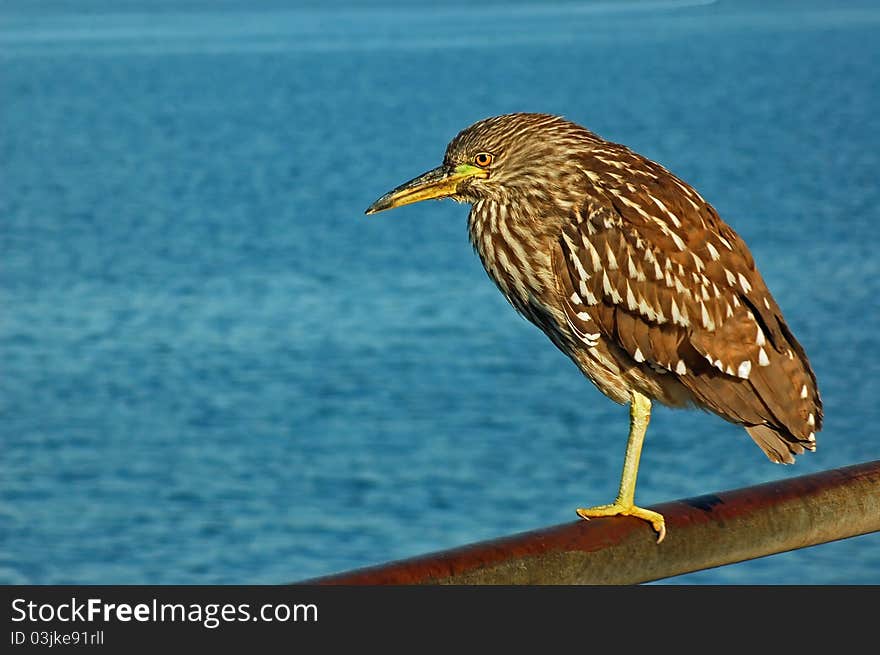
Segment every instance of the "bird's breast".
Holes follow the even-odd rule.
[[[549,308],[542,306],[547,296],[546,290],[553,288],[551,257],[553,243],[551,238],[536,227],[532,219],[522,214],[515,205],[489,200],[480,200],[473,204],[469,217],[469,233],[470,239],[488,274],[515,308],[529,319],[540,324],[544,319],[538,320],[538,315],[544,315]]]

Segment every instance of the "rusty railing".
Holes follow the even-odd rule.
[[[418,557],[305,581],[309,584],[377,585],[386,584],[633,584],[665,578],[873,532],[880,531],[880,460],[848,467],[656,505],[650,508],[665,515],[668,532],[664,541],[657,545],[655,533],[646,522],[628,517],[581,520]]]

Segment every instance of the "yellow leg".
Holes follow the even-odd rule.
[[[648,521],[658,534],[658,543],[664,539],[666,533],[664,517],[658,513],[638,507],[634,505],[634,495],[640,457],[645,434],[650,420],[651,400],[637,391],[633,391],[630,407],[630,430],[618,494],[614,504],[577,509],[578,515],[585,519],[600,517],[623,515],[632,516]]]

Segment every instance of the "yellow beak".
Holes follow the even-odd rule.
[[[478,167],[466,164],[462,164],[455,167],[441,166],[425,173],[403,184],[382,196],[366,209],[365,214],[372,214],[389,209],[430,199],[438,199],[455,195],[458,191],[459,185],[464,181],[475,177],[482,178],[488,177],[488,171]]]

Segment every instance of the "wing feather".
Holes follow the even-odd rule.
[[[787,461],[791,453],[814,447],[814,432],[821,428],[822,412],[815,378],[803,349],[791,333],[743,241],[698,194],[656,164],[653,176],[640,185],[606,186],[574,214],[575,218],[564,226],[560,242],[570,283],[583,300],[574,324],[612,341],[638,364],[676,376],[690,390],[696,403],[734,422],[749,426],[765,426],[751,434],[772,460]]]

